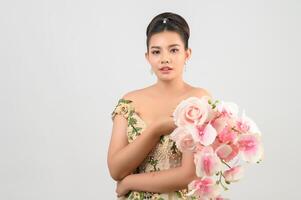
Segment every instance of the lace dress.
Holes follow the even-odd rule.
[[[170,140],[169,135],[165,135],[161,137],[159,142],[152,150],[136,170],[134,173],[140,173],[158,171],[162,170],[176,167],[180,165],[181,163],[182,154],[177,148],[174,141]],[[112,121],[116,114],[121,114],[127,119],[128,123],[127,132],[128,142],[130,143],[136,139],[143,132],[146,127],[146,124],[135,111],[135,109],[131,103],[133,101],[120,98],[115,108],[111,114]],[[146,199],[153,200],[179,200],[188,199],[186,196],[188,189],[187,189],[166,193],[158,193],[138,191],[132,191],[125,196],[117,199],[121,200],[142,200]]]

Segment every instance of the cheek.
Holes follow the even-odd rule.
[[[180,64],[184,64],[185,62],[185,56],[183,55],[176,55],[178,56],[174,56],[173,60],[177,63]]]
[[[159,64],[157,63],[160,61],[159,57],[151,57],[149,60],[149,62],[153,65]]]

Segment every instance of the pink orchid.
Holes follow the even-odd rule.
[[[212,147],[208,146],[203,148],[202,151],[196,153],[194,157],[194,161],[196,166],[196,175],[201,178],[201,177],[206,176],[212,176],[221,170],[222,164],[220,160],[214,151]]]
[[[230,118],[223,117],[219,117],[211,121],[212,125],[216,130],[218,133],[222,131],[228,124],[228,119]]]
[[[209,123],[201,126],[197,125],[190,129],[191,130],[191,134],[195,142],[199,142],[201,144],[205,146],[211,145],[214,141],[216,139],[217,133],[213,126]]]
[[[238,108],[237,104],[230,102],[221,101],[221,102],[217,104],[217,108],[218,112],[219,112],[224,116],[234,118],[232,117],[236,118],[238,115]]]
[[[226,144],[222,144],[215,150],[216,152],[216,153],[220,159],[225,160],[223,161],[228,162],[232,160],[238,155],[239,151],[239,147],[237,145],[233,144],[230,145]]]
[[[263,155],[263,150],[259,135],[257,134],[245,133],[247,134],[240,135],[240,136],[237,143],[239,147],[239,149],[243,159],[244,160],[247,162],[255,163],[261,160]]]
[[[244,172],[244,168],[241,166],[235,166],[230,169],[226,170],[223,174],[224,177],[226,181],[231,182],[236,182],[240,180],[241,179],[242,179]]]
[[[216,118],[214,118],[211,122],[212,125],[217,131],[219,133],[224,129],[227,127],[233,127],[237,126],[237,123],[236,118],[231,118],[231,117],[220,114],[218,114]]]
[[[221,180],[223,179],[227,182],[234,182],[238,181],[242,178],[244,171],[242,166],[237,164],[242,160],[251,163],[257,162],[263,159],[263,147],[260,140],[261,133],[253,120],[246,116],[244,110],[241,117],[238,117],[238,107],[235,103],[229,102],[218,102],[212,103],[210,97],[206,96],[202,98],[191,97],[181,102],[177,107],[173,114],[175,123],[178,127],[173,131],[170,137],[176,144],[177,148],[181,151],[192,151],[194,154],[194,161],[196,172],[198,178],[190,183],[188,196],[192,196],[200,200],[227,200],[220,196],[221,188],[227,189]],[[230,168],[225,171],[224,167]]]
[[[214,198],[218,196],[221,192],[221,190],[220,188],[211,177],[205,177],[201,179],[197,179],[193,181],[188,185],[188,189],[191,190],[187,195],[187,196],[191,196],[193,195],[198,197],[198,199]]]
[[[245,110],[243,110],[241,118],[240,117],[237,121],[237,129],[241,132],[245,133],[249,132],[252,133],[256,133],[260,135],[261,135],[261,132],[255,122],[245,114]]]
[[[230,200],[227,198],[225,198],[219,195],[218,197],[214,198],[214,200]]]
[[[235,143],[235,142],[237,138],[237,132],[233,131],[231,127],[227,126],[218,134],[218,138],[221,143]]]

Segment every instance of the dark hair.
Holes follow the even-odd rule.
[[[187,50],[188,46],[188,41],[190,34],[190,30],[188,25],[184,18],[177,14],[170,12],[165,12],[160,14],[159,14],[152,19],[147,28],[146,32],[147,40],[146,39],[147,50],[148,52],[150,38],[153,34],[165,31],[173,31],[178,33],[183,41],[183,42],[185,46],[185,50]]]

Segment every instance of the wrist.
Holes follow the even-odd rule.
[[[122,182],[123,186],[126,190],[132,190],[132,186],[131,177],[134,175],[129,174],[131,175],[126,176],[123,180]]]

